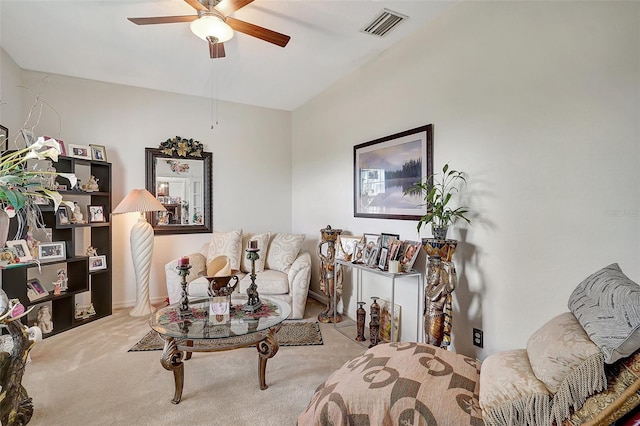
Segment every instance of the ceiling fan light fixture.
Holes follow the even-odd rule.
[[[219,16],[215,14],[202,14],[200,18],[190,23],[190,30],[198,37],[206,41],[213,38],[217,39],[217,42],[222,43],[229,40],[233,37],[234,33],[233,29]]]

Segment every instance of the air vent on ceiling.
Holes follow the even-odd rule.
[[[360,30],[362,32],[383,37],[385,35],[408,17],[397,12],[388,9],[384,9],[366,25]]]

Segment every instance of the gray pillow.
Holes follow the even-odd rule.
[[[611,264],[588,277],[574,290],[569,299],[568,306],[587,333],[590,339],[600,348],[605,358],[605,362],[610,364],[620,359],[628,356],[640,348],[640,286],[628,278],[621,270],[618,264]]]

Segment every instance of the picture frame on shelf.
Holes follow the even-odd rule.
[[[104,208],[103,206],[95,205],[89,205],[88,207],[88,211],[89,215],[88,220],[89,223],[102,223],[106,222],[106,219],[104,213]]]
[[[65,260],[66,256],[65,241],[59,241],[61,242],[40,243],[38,246],[38,259],[42,261],[48,261]]]
[[[378,246],[374,246],[370,251],[369,253],[369,257],[367,259],[367,266],[370,267],[375,267],[377,263],[378,257],[379,248]]]
[[[91,159],[95,161],[102,161],[106,162],[107,160],[107,155],[105,146],[93,144],[90,144],[89,146],[91,150]]]
[[[391,343],[391,329],[393,326],[394,332],[394,337],[393,342],[399,342],[400,326],[400,305],[394,303],[393,310],[391,307],[391,302],[384,299],[378,299],[377,301],[380,306],[380,340],[386,343]]]
[[[380,243],[381,247],[387,248],[389,249],[394,241],[396,241],[400,239],[400,235],[398,234],[381,233],[381,239]]]
[[[26,240],[10,240],[6,242],[7,247],[11,248],[15,253],[18,258],[20,263],[25,263],[32,260],[31,253],[27,244]]]
[[[403,189],[427,176],[433,174],[433,148],[432,125],[429,124],[357,145],[353,148],[354,164],[354,217],[408,220],[418,220],[427,213],[427,207],[418,195],[404,196]]]
[[[380,254],[378,264],[378,268],[383,271],[387,269],[388,253],[388,248],[386,247],[381,247],[380,252]]]
[[[75,158],[90,160],[92,159],[90,147],[86,145],[69,144],[69,148],[71,152],[71,156]]]
[[[409,272],[412,268],[420,252],[422,246],[421,242],[411,241],[404,241],[402,247],[402,253],[400,256],[400,260],[399,264],[400,268],[400,272]]]
[[[57,184],[55,188],[56,191],[66,191],[68,190],[68,186],[64,184]]]
[[[1,125],[0,126],[0,150],[5,151],[9,148],[8,147],[9,132],[8,128]]]
[[[26,284],[27,290],[27,296],[31,302],[38,300],[49,295],[49,292],[45,289],[37,278],[32,278],[27,280]]]
[[[402,245],[402,241],[398,240],[397,240],[392,243],[392,244],[389,250],[389,260],[398,260],[398,259]]]
[[[93,256],[89,257],[89,272],[107,269],[107,264],[106,255],[99,255],[97,256]]]
[[[26,147],[33,145],[36,141],[35,135],[33,131],[28,129],[21,129],[21,133],[25,142]]]
[[[371,247],[372,245],[378,246],[380,243],[381,234],[366,233],[364,233],[363,235],[364,243]]]
[[[56,223],[58,226],[63,225],[70,225],[71,223],[69,210],[67,206],[61,205],[56,212]]]
[[[3,247],[5,248],[0,249],[0,268],[9,268],[18,264],[18,260],[16,256],[15,250],[8,247]]]

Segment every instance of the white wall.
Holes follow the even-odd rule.
[[[403,239],[416,239],[415,222],[353,218],[353,145],[433,122],[436,171],[446,163],[469,174],[465,200],[475,213],[472,227],[455,230],[453,236],[462,241],[455,258],[460,280],[455,294],[454,345],[458,351],[483,358],[494,351],[525,346],[528,335],[553,316],[567,310],[566,303],[573,288],[590,273],[614,261],[634,280],[640,279],[639,245],[640,179],[639,132],[640,104],[640,4],[631,2],[464,2],[295,111],[293,117],[293,230],[319,236],[319,229],[328,224],[355,234],[388,232],[399,233]],[[484,329],[484,351],[471,347],[471,327]],[[346,301],[351,318],[355,318],[355,296]],[[319,293],[317,274],[314,266],[313,290]]]
[[[21,70],[9,55],[0,47],[0,124],[9,129],[10,134],[9,141],[9,147],[12,147],[12,143],[17,135],[22,124],[23,117],[21,115],[22,106],[20,93],[23,89],[20,89],[21,81]]]
[[[284,111],[220,102],[218,124],[211,129],[211,100],[67,77],[22,71],[24,86],[35,89],[47,78],[39,96],[56,110],[45,110],[35,130],[36,134],[58,137],[68,144],[97,144],[106,146],[108,159],[113,165],[113,208],[117,205],[131,189],[145,187],[145,147],[158,147],[160,142],[177,135],[198,140],[213,154],[213,229],[224,231],[240,228],[250,231],[290,231],[291,223],[291,114]],[[113,216],[113,306],[133,305],[135,298],[135,277],[130,257],[129,230],[137,219],[136,214]],[[163,301],[167,294],[164,282],[164,264],[175,257],[196,251],[210,238],[210,234],[156,236],[155,241],[150,291],[152,302]],[[24,116],[33,100],[26,92],[22,97]]]

